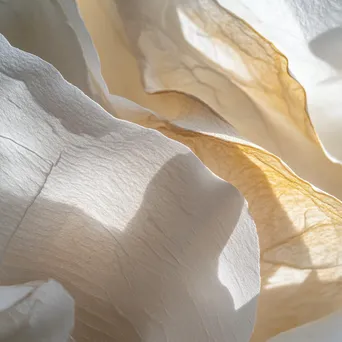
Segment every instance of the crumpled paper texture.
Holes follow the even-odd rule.
[[[190,341],[225,340],[248,341],[253,329],[260,286],[259,244],[255,225],[248,211],[247,203],[237,189],[212,173],[187,147],[164,136],[156,131],[114,118],[79,90],[65,81],[55,68],[37,57],[16,49],[1,36],[0,42],[1,126],[0,131],[1,185],[1,261],[0,274],[1,284],[14,284],[51,277],[62,283],[73,297],[76,305],[74,337],[76,341]],[[55,341],[52,331],[47,331],[46,341]],[[45,325],[37,333],[44,334]],[[69,327],[71,320],[65,323]]]
[[[212,36],[212,31],[204,36],[211,44],[233,48],[243,55],[238,60],[249,58],[243,65],[258,79],[254,86],[261,87],[265,82],[271,91],[264,94],[264,110],[273,110],[274,127],[268,125],[271,133],[257,129],[265,120],[256,119],[247,121],[246,127],[258,136],[258,140],[244,132],[243,136],[268,149],[264,150],[237,136],[231,129],[232,119],[218,123],[218,117],[205,106],[200,104],[183,106],[185,114],[175,108],[176,117],[160,109],[157,114],[175,125],[162,121],[145,112],[138,118],[126,117],[140,124],[158,129],[166,135],[187,145],[217,174],[239,188],[247,198],[252,215],[256,222],[260,240],[262,288],[258,309],[257,322],[252,340],[265,341],[268,337],[323,316],[341,307],[340,287],[341,271],[340,263],[341,223],[341,205],[339,201],[317,190],[296,176],[276,157],[267,151],[274,152],[270,146],[263,143],[260,139],[273,139],[276,144],[284,144],[288,159],[278,151],[276,155],[283,158],[299,175],[334,194],[340,191],[340,165],[332,163],[324,154],[317,139],[313,138],[316,153],[306,149],[307,134],[315,135],[305,108],[305,93],[298,83],[288,74],[286,59],[274,48],[247,25],[210,2],[193,2],[189,6],[179,3],[179,7],[168,4],[164,5],[165,21],[153,15],[150,7],[147,11],[136,2],[102,2],[101,6],[79,1],[81,12],[99,53],[100,59],[104,55],[103,75],[110,87],[117,87],[116,93],[140,101],[120,87],[121,83],[115,80],[115,74],[106,69],[109,53],[114,57],[115,46],[119,46],[128,55],[122,36],[127,36],[131,44],[131,50],[137,57],[136,68],[141,67],[145,88],[149,91],[155,91],[146,83],[153,78],[164,76],[163,69],[158,69],[158,62],[167,65],[167,78],[172,73],[179,73],[184,70],[176,66],[181,48],[189,54],[189,49],[185,48],[180,26],[168,19],[177,8],[185,8],[185,13],[197,10],[197,25],[201,25],[199,16],[207,18],[205,27],[209,29],[211,20],[203,9],[204,3],[209,13],[218,13],[218,19],[222,18],[223,26],[213,25],[222,35],[223,42],[218,43]],[[226,120],[228,115],[236,115],[238,121],[234,126],[240,134],[244,115],[249,112],[246,107],[249,101],[236,95],[239,91],[238,87],[225,87],[220,88],[228,102],[240,99],[233,108],[226,105],[223,115],[215,105],[206,100],[212,93],[206,87],[199,99],[205,102]],[[164,86],[164,90],[180,90],[172,87],[188,80],[183,73],[182,77],[168,79],[168,87]],[[149,96],[150,104],[139,102],[144,106],[156,111],[154,104],[159,96],[177,96],[168,92]],[[279,118],[288,116],[291,105],[294,109],[289,131]],[[143,39],[146,35],[150,37],[162,36],[155,44],[147,45]],[[101,30],[101,26],[96,24],[97,20],[116,27],[111,30]],[[229,73],[220,70],[220,77],[233,81]],[[188,83],[188,93],[196,90],[196,82]],[[203,34],[198,34],[197,42],[202,39],[198,45],[204,47]],[[177,41],[174,45],[165,47],[165,41]],[[125,111],[116,109],[116,113],[125,118]],[[124,29],[117,25],[117,17],[121,18]],[[216,77],[212,83],[216,88],[220,84]],[[232,39],[241,43],[239,47],[232,44]],[[259,50],[255,59],[248,55]],[[241,51],[243,47],[250,53],[245,56]],[[153,86],[161,87],[160,78]],[[158,7],[156,2],[150,1],[149,5]],[[246,31],[233,31],[242,26]],[[295,142],[295,129],[300,139]],[[241,69],[235,68],[229,71],[237,73]],[[110,39],[106,39],[106,32],[110,32]],[[251,37],[258,42],[251,45]],[[275,106],[281,102],[291,104]],[[196,30],[192,37],[196,42]],[[161,58],[153,59],[154,53]],[[322,187],[322,180],[328,187]],[[144,19],[144,25],[138,23]],[[209,137],[199,133],[204,133],[213,137]],[[309,158],[318,158],[313,162]],[[233,23],[227,26],[229,20]]]
[[[310,102],[313,96],[308,94],[309,116],[306,110],[306,95],[309,91],[308,81],[298,73],[299,59],[288,53],[278,31],[272,36],[258,20],[248,21],[262,15],[254,7],[249,11],[241,11],[242,5],[235,0],[219,1],[164,1],[104,0],[97,2],[82,0],[75,2],[66,0],[54,2],[55,6],[36,0],[35,6],[51,15],[27,17],[28,27],[46,28],[48,36],[35,34],[36,44],[24,44],[16,35],[10,40],[15,46],[38,55],[54,65],[68,81],[74,84],[116,117],[158,130],[165,135],[186,145],[216,174],[238,188],[246,198],[259,235],[261,284],[257,316],[252,341],[263,341],[282,332],[328,315],[341,307],[341,202],[330,194],[341,198],[341,165],[333,161],[332,156],[338,157],[321,132],[331,125],[338,131],[338,126],[327,120],[324,127],[318,123]],[[315,97],[322,103],[327,103],[334,108],[339,97],[332,91],[330,96]],[[80,70],[66,70],[65,62],[70,59]],[[29,12],[21,11],[20,0],[11,0],[18,6],[14,9],[25,17]],[[286,53],[297,81],[289,74],[287,60],[280,52]],[[48,17],[54,17],[56,29],[50,29]],[[61,56],[58,41],[65,42]],[[44,55],[40,55],[40,45],[45,46]],[[60,34],[67,29],[69,37]],[[57,43],[50,44],[53,36]],[[279,27],[285,23],[278,19]],[[8,32],[16,32],[13,26]],[[272,44],[258,33],[271,40]]]

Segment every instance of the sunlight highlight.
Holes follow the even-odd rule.
[[[272,276],[267,279],[267,284],[263,285],[263,289],[272,289],[280,287],[296,285],[301,284],[305,281],[310,274],[312,270],[304,270],[296,269],[284,266],[281,266]]]
[[[240,57],[238,53],[236,53],[232,47],[220,40],[212,36],[196,24],[184,11],[177,7],[177,13],[183,35],[186,41],[193,47],[207,58],[218,66],[237,75],[246,81],[252,80],[252,78]],[[211,29],[215,29],[214,24]]]

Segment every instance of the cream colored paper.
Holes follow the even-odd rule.
[[[342,3],[337,0],[314,0],[310,1],[300,0],[271,1],[267,0],[256,1],[250,0],[217,0],[223,7],[232,12],[247,22],[256,30],[267,39],[288,58],[290,72],[302,85],[306,91],[308,112],[317,133],[330,157],[338,162],[342,161],[341,142],[341,101],[340,94],[342,90],[341,73],[342,65],[340,56],[341,52],[342,30],[341,25]]]
[[[140,77],[147,92],[152,93],[175,91],[191,95],[204,102],[234,128],[245,138],[282,158],[298,175],[323,190],[342,199],[342,167],[329,159],[324,152],[314,130],[306,110],[306,100],[304,91],[300,84],[289,75],[287,61],[273,46],[245,22],[220,6],[213,0],[149,0],[142,2],[138,0],[105,0],[98,2],[79,0],[78,3],[86,25],[97,49],[102,65],[102,73],[110,92],[126,97],[145,107],[153,110],[166,119],[173,119],[169,112],[177,112],[173,100],[170,104],[164,99],[165,95],[150,97],[142,96]],[[163,101],[161,110],[154,102]],[[137,70],[138,66],[141,71],[141,76]],[[133,53],[127,52],[128,47]]]

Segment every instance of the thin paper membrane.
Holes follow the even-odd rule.
[[[98,4],[80,0],[79,6],[102,62],[103,75],[111,92],[127,97],[167,118],[169,110],[158,110],[152,103],[163,100],[157,96],[142,101],[137,88],[139,79],[136,75],[129,91],[119,85],[122,78],[128,83],[129,78],[120,77],[113,70],[121,69],[123,73],[126,64],[127,75],[131,75],[136,68],[132,55],[126,52],[126,44],[122,37],[127,36],[132,50],[140,68],[145,88],[150,93],[173,91],[189,94],[208,104],[219,115],[237,129],[242,136],[282,158],[298,175],[320,188],[340,198],[342,186],[341,166],[332,162],[324,153],[317,138],[305,109],[305,91],[289,74],[287,68],[287,60],[269,43],[244,22],[221,7],[212,0],[193,0],[172,2],[152,0],[142,3],[136,0],[120,1],[105,1]],[[129,64],[123,58],[129,54]],[[161,16],[155,16],[154,12],[160,12]],[[172,108],[170,103],[162,107]],[[103,25],[96,24],[102,21]]]

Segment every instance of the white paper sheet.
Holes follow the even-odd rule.
[[[13,284],[51,277],[63,284],[76,301],[76,322],[74,336],[77,341],[200,341],[248,341],[253,328],[259,286],[259,249],[255,226],[248,213],[246,202],[236,189],[210,172],[186,147],[163,136],[158,132],[115,119],[71,84],[67,83],[53,67],[42,60],[12,47],[2,36],[0,42],[0,139],[1,143],[0,222],[3,239],[1,251],[2,260],[0,278],[2,283]]]

